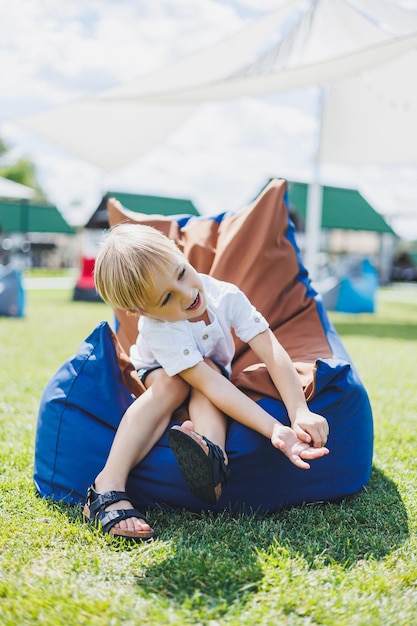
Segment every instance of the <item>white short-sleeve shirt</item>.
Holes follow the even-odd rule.
[[[231,328],[245,344],[269,327],[268,322],[255,308],[241,290],[233,284],[221,281],[207,275],[201,274],[208,304],[207,309],[210,323],[206,325],[205,321],[192,322],[185,320],[174,322],[161,321],[143,317],[139,319],[138,327],[139,333],[136,343],[131,347],[130,354],[131,361],[136,369],[147,369],[160,365],[171,376],[196,365],[207,356],[230,372],[235,349]]]

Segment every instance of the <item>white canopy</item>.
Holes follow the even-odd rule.
[[[357,0],[358,9],[349,0],[291,0],[274,12],[251,24],[235,35],[159,71],[77,102],[18,120],[23,125],[108,171],[118,170],[145,153],[186,120],[200,104],[210,101],[282,92],[312,85],[330,85],[323,106],[320,152],[321,162],[354,163],[417,163],[417,83],[415,73],[417,66],[417,15],[383,0]]]
[[[0,177],[0,198],[7,199],[22,199],[27,200],[31,199],[34,195],[34,190],[31,188],[21,184],[5,178]]]
[[[321,194],[318,169],[320,163],[417,164],[417,82],[414,77],[417,66],[417,15],[383,0],[291,0],[274,12],[251,24],[239,33],[166,69],[70,105],[19,120],[26,127],[69,149],[107,171],[118,169],[142,155],[183,122],[200,105],[208,101],[276,93],[314,85],[321,88],[321,120],[315,167],[315,182],[312,186],[306,227],[308,232],[306,263],[312,275],[317,254],[319,226],[321,222]]]
[[[172,103],[158,102],[157,95],[163,92],[200,86],[220,79],[237,71],[242,65],[251,61],[259,49],[273,34],[295,9],[300,0],[291,0],[283,6],[216,44],[178,61],[168,67],[76,102],[18,119],[24,127],[61,146],[108,172],[120,169],[145,154],[188,119],[196,110],[198,104],[186,101]]]

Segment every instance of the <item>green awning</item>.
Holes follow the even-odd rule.
[[[191,200],[140,194],[123,193],[114,191],[107,194],[108,197],[114,197],[118,199],[124,207],[132,211],[149,214],[170,215],[178,215],[182,214],[199,216],[199,213]]]
[[[414,266],[417,267],[417,253],[411,252],[410,251],[409,256]]]
[[[343,229],[396,234],[383,218],[361,195],[357,190],[327,186],[323,186],[323,197],[322,228],[327,229]],[[307,195],[308,185],[304,183],[288,182],[289,207],[305,219],[306,215]]]
[[[4,202],[0,201],[0,234],[23,233],[59,233],[72,235],[76,232],[65,220],[59,211],[56,206],[40,205],[23,202]]]
[[[172,215],[191,215],[198,216],[200,215],[191,200],[165,197],[110,191],[105,194],[96,210],[91,216],[85,225],[86,229],[106,229],[109,227],[107,206],[108,199],[114,197],[127,209],[134,212],[147,214],[151,215],[155,214],[167,216]]]

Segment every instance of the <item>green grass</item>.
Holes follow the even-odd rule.
[[[69,269],[71,268],[59,268],[37,267],[31,267],[33,268],[24,269],[22,273],[24,278],[30,278],[53,277],[69,277],[73,276],[77,274],[77,268]]]
[[[336,504],[306,506],[268,516],[245,516],[152,512],[152,525],[158,529],[158,539],[148,544],[132,545],[112,541],[84,523],[78,510],[38,498],[32,483],[34,438],[39,400],[48,380],[101,319],[113,319],[105,304],[72,302],[68,291],[29,291],[26,318],[20,319],[0,318],[1,373],[0,390],[0,623],[4,626],[43,625],[87,626],[185,624],[230,625],[253,624],[272,625],[417,625],[417,463],[416,458],[417,388],[416,381],[417,313],[417,288],[382,288],[376,315],[331,315],[371,397],[375,422],[375,453],[373,473],[366,491]]]

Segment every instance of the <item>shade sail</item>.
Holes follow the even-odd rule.
[[[382,217],[362,196],[357,190],[327,186],[323,186],[322,218],[321,227],[327,229],[343,229],[395,234],[393,230]],[[304,183],[290,182],[288,189],[290,207],[305,218],[307,211],[307,199],[308,185]]]
[[[143,155],[180,125],[202,104],[208,101],[277,93],[313,85],[328,85],[323,108],[320,154],[321,161],[359,163],[417,163],[417,83],[414,79],[417,55],[417,15],[381,0],[357,0],[358,8],[344,0],[293,0],[274,12],[250,24],[237,34],[175,63],[169,67],[68,105],[17,120],[31,130],[72,151],[107,171],[118,169]]]
[[[67,223],[59,211],[55,206],[39,205],[35,204],[11,202],[0,202],[0,234],[23,233],[59,233],[71,235],[75,233],[74,229]]]
[[[414,78],[417,67],[417,52],[412,51],[375,68],[371,72],[339,81],[334,81],[326,97],[324,105],[320,155],[321,162],[334,162],[344,164],[417,164],[417,83]]]
[[[108,172],[122,168],[145,154],[181,125],[195,112],[198,105],[189,102],[159,103],[156,97],[159,93],[185,87],[203,85],[229,75],[248,63],[299,3],[299,0],[290,0],[283,6],[247,26],[240,31],[215,44],[182,59],[167,67],[84,99],[16,120],[26,128],[72,152]]]
[[[73,151],[108,171],[120,168],[142,155],[178,126],[202,104],[211,101],[279,93],[317,85],[320,119],[313,184],[310,188],[307,216],[306,265],[314,277],[314,260],[317,256],[321,207],[320,181],[317,172],[321,163],[378,164],[417,164],[417,82],[414,77],[417,64],[417,14],[383,0],[300,0],[287,3],[278,10],[249,25],[239,33],[168,68],[72,105],[20,120],[30,129]]]
[[[159,103],[176,104],[187,102],[192,103],[201,103],[209,101],[232,99],[250,96],[259,96],[298,89],[318,84],[339,81],[346,76],[371,69],[398,56],[408,52],[417,46],[417,32],[399,38],[376,42],[359,49],[345,52],[339,51],[336,55],[314,61],[311,58],[299,65],[268,68],[258,73],[262,67],[259,62],[225,79],[202,86],[185,88],[140,95],[137,100]],[[410,93],[414,93],[414,89],[410,88]]]
[[[320,144],[318,152],[320,162],[388,164],[417,163],[417,83],[414,79],[417,62],[417,14],[379,0],[359,1],[360,10],[343,0],[314,0],[300,4],[299,18],[285,36],[272,45],[255,60],[231,75],[204,85],[184,87],[141,96],[142,100],[168,104],[197,103],[284,92],[316,85],[326,87],[322,107]]]

